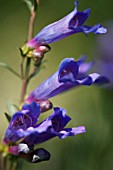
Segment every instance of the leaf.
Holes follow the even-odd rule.
[[[36,12],[38,8],[39,0],[34,0],[33,7],[34,5],[34,11]]]
[[[0,62],[0,66],[7,69],[18,77],[21,78],[21,76],[14,70],[7,64],[3,62]]]
[[[33,8],[32,2],[29,0],[23,0],[26,4],[30,12],[32,11],[32,6]]]
[[[9,123],[11,119],[11,116],[7,113],[6,112],[4,113],[6,118],[8,121]]]
[[[8,113],[9,111],[11,118],[13,114],[17,111],[15,107],[11,102],[12,101],[7,100],[6,104],[8,111]]]

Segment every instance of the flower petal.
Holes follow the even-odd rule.
[[[89,86],[93,84],[104,84],[109,82],[107,78],[96,73],[94,73],[87,75],[87,71],[91,68],[93,63],[92,62],[88,63],[84,63],[85,59],[84,57],[77,61],[76,60],[75,62],[73,58],[67,58],[62,61],[57,72],[55,72],[52,76],[47,79],[41,84],[30,94],[26,100],[27,104],[28,103],[35,101],[38,102],[47,100],[52,97],[57,95],[74,87],[82,85]]]
[[[39,104],[33,102],[33,103],[29,104],[31,105],[26,104],[23,106],[21,111],[17,112],[13,115],[9,125],[5,133],[4,143],[6,140],[6,143],[15,142],[19,140],[24,137],[24,133],[23,135],[22,132],[26,131],[28,128],[33,126],[37,123],[39,114],[40,114],[40,108]],[[21,131],[20,132],[20,133],[17,132]]]
[[[82,26],[78,27],[70,26],[70,30],[71,29],[75,31],[77,32],[75,33],[83,32],[85,34],[89,34],[87,33],[93,32],[95,34],[103,34],[107,32],[107,29],[100,25],[101,24],[97,24],[93,26]]]
[[[85,127],[83,126],[78,126],[80,127],[68,128],[63,129],[65,130],[60,131],[59,136],[59,138],[63,139],[69,136],[73,136],[79,134],[87,132],[86,131]]]
[[[79,32],[83,32],[83,33],[87,34],[91,32],[92,32],[96,34],[101,34],[106,33],[107,30],[99,24],[96,25],[91,27],[89,26],[82,26],[84,23],[88,18],[90,14],[90,9],[87,9],[81,12],[80,13],[77,9],[78,4],[79,3],[75,2],[75,9],[73,11],[63,18],[45,27],[32,39],[27,43],[27,46],[31,48],[36,48],[41,45],[49,44],[60,40],[64,38],[73,34],[75,34]]]
[[[36,124],[38,120],[38,118],[40,114],[40,105],[38,103],[32,102],[32,103],[28,105],[29,104],[24,104],[22,108],[22,112],[26,111],[24,110],[28,110],[28,111],[27,115],[31,116],[29,117],[33,119],[32,120],[33,124]]]

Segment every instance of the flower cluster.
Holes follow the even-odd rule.
[[[11,117],[9,125],[6,131],[4,136],[3,143],[8,146],[8,152],[16,156],[20,156],[30,162],[34,163],[44,161],[50,159],[50,153],[42,148],[34,149],[34,145],[39,144],[55,137],[62,139],[79,134],[86,132],[86,128],[84,126],[80,126],[71,128],[67,128],[65,127],[71,119],[67,114],[67,112],[64,108],[54,107],[54,104],[49,101],[49,99],[55,96],[72,88],[80,86],[90,86],[94,84],[103,84],[108,82],[107,78],[97,73],[88,73],[93,66],[93,62],[86,63],[86,57],[84,56],[75,62],[74,58],[66,58],[61,62],[57,71],[51,76],[39,85],[24,101],[25,103],[20,110],[19,110]],[[96,34],[101,34],[106,33],[106,29],[99,24],[92,26],[87,26],[83,24],[88,18],[90,14],[90,9],[87,9],[81,12],[78,11],[77,8],[78,3],[76,1],[75,5],[75,9],[65,17],[47,26],[38,33],[34,38],[30,40],[20,49],[21,51],[22,57],[27,58],[27,67],[29,66],[31,57],[35,60],[35,68],[33,73],[28,78],[28,68],[26,72],[25,78],[23,82],[28,83],[30,78],[36,74],[37,70],[40,65],[45,53],[50,50],[49,44],[57,41],[70,35],[82,32],[85,34],[92,32]],[[53,108],[53,113],[44,120],[39,123],[40,114]],[[24,88],[28,85],[24,84]],[[26,90],[24,89],[22,92]]]
[[[10,144],[16,142],[21,139],[22,143],[26,143],[28,145],[32,145],[41,143],[54,137],[57,136],[62,139],[67,137],[69,136],[73,136],[77,134],[85,132],[85,127],[83,126],[71,128],[65,128],[66,124],[72,119],[70,117],[66,115],[66,110],[62,108],[55,107],[53,113],[47,118],[43,121],[41,123],[37,124],[40,114],[40,106],[38,103],[34,102],[30,103],[32,104],[27,104],[23,105],[22,110],[18,112],[15,113],[12,118],[8,128],[7,129],[5,135],[4,142],[8,144],[9,143]]]
[[[63,139],[67,137],[72,136],[86,132],[85,126],[81,126],[72,128],[65,128],[66,124],[72,119],[70,117],[66,115],[66,110],[62,108],[56,107],[53,108],[53,113],[48,117],[40,123],[37,123],[39,119],[41,112],[44,112],[52,108],[51,102],[48,99],[62,92],[74,87],[82,85],[87,86],[89,86],[93,84],[100,84],[107,83],[108,79],[107,78],[96,73],[92,73],[87,75],[87,73],[92,66],[93,64],[92,62],[88,63],[84,63],[85,61],[85,57],[83,57],[79,60],[75,62],[73,58],[67,58],[62,61],[59,67],[58,71],[57,71],[40,85],[30,94],[26,100],[28,104],[24,104],[21,110],[17,112],[13,115],[5,134],[4,140],[3,140],[5,144],[13,145],[20,140],[19,145],[18,145],[10,147],[10,153],[23,156],[23,153],[25,159],[32,162],[38,162],[42,161],[47,160],[51,157],[47,150],[43,150],[44,154],[43,159],[41,158],[35,161],[34,161],[33,157],[35,151],[35,156],[37,150],[33,150],[35,144],[39,144],[57,136],[61,139]],[[23,148],[23,144],[27,144],[27,153],[25,148]],[[39,151],[38,154],[38,158],[40,154],[40,152]],[[28,148],[29,145],[29,150]],[[42,152],[42,147],[41,150]],[[30,159],[29,157],[30,154]]]

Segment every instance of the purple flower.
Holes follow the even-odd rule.
[[[108,25],[108,28],[109,32],[105,35],[101,37],[100,36],[97,40],[97,44],[98,54],[97,52],[98,57],[96,61],[95,70],[98,70],[99,73],[106,76],[110,81],[107,85],[106,85],[103,87],[109,88],[113,88],[113,24],[109,24],[111,25]]]
[[[107,30],[99,24],[97,24],[93,26],[89,26],[83,25],[84,23],[88,18],[90,14],[90,9],[87,9],[82,12],[78,12],[77,7],[78,3],[76,1],[75,4],[75,9],[70,13],[66,16],[58,21],[55,22],[45,27],[32,39],[27,43],[27,47],[28,46],[31,48],[36,48],[41,45],[49,44],[57,41],[73,34],[75,34],[81,32],[85,33],[83,34],[87,34],[91,32],[92,32],[96,34],[101,34],[106,33]]]
[[[82,126],[71,128],[65,128],[66,124],[72,119],[70,117],[66,115],[66,110],[62,108],[57,108],[59,107],[54,108],[54,112],[47,118],[43,121],[41,123],[37,124],[38,119],[40,115],[40,105],[34,102],[30,104],[26,104],[23,106],[21,111],[15,113],[12,118],[10,122],[9,126],[6,131],[4,139],[4,143],[10,144],[15,142],[21,139],[22,144],[23,143],[25,143],[28,145],[32,145],[41,143],[50,139],[56,136],[57,136],[61,139],[65,138],[69,136],[74,136],[74,135],[86,132],[85,128],[86,127]]]
[[[82,85],[89,86],[95,83],[99,84],[103,83],[107,83],[108,81],[105,77],[100,75],[96,73],[89,74],[87,75],[88,70],[91,68],[93,63],[92,62],[88,63],[83,63],[85,62],[85,58],[84,57],[77,61],[76,60],[75,62],[73,58],[65,58],[61,63],[58,70],[50,77],[41,84],[30,94],[26,100],[27,103],[32,103],[30,102],[34,101],[38,102],[46,100],[63,92],[70,89],[71,88]]]

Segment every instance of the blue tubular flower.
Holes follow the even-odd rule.
[[[21,139],[22,143],[26,143],[28,145],[32,145],[41,143],[54,137],[57,136],[62,139],[68,136],[73,136],[77,134],[83,133],[86,131],[84,126],[77,127],[73,128],[65,128],[66,124],[72,119],[70,117],[66,115],[66,110],[62,108],[54,108],[54,111],[49,117],[39,124],[36,124],[37,121],[40,113],[39,109],[40,109],[39,105],[37,103],[33,102],[33,103],[29,105],[25,104],[20,112],[15,113],[11,120],[11,121],[7,130],[6,131],[4,141],[5,143],[9,143],[10,144],[15,142]]]
[[[90,9],[87,9],[82,12],[78,12],[77,7],[78,3],[76,1],[75,4],[75,9],[70,13],[66,16],[58,21],[55,22],[49,25],[44,28],[32,39],[27,43],[27,47],[28,46],[31,48],[35,48],[41,45],[49,44],[57,41],[66,37],[70,35],[75,34],[79,32],[84,32],[82,33],[87,34],[91,32],[92,32],[96,34],[101,34],[106,33],[107,30],[99,24],[97,24],[93,26],[89,26],[83,25],[84,23],[88,18],[90,14]]]
[[[28,128],[33,126],[37,123],[39,115],[40,115],[40,108],[39,104],[37,104],[34,102],[29,105],[26,104],[23,106],[21,111],[15,113],[12,118],[9,125],[8,129],[6,131],[4,141],[6,143],[14,142],[20,140],[21,138],[17,133],[17,131],[21,129],[25,130],[28,129]]]
[[[30,102],[34,101],[38,102],[46,100],[63,92],[70,89],[71,88],[82,85],[89,86],[95,83],[99,84],[100,83],[105,83],[108,81],[105,77],[100,75],[96,73],[94,73],[87,75],[87,71],[89,70],[92,65],[92,63],[84,63],[85,59],[86,58],[81,58],[80,60],[76,61],[75,62],[73,58],[65,58],[61,63],[57,72],[56,72],[50,77],[41,84],[30,94],[26,100],[27,103],[32,103]]]
[[[103,86],[105,87],[103,88],[113,88],[113,44],[112,46],[113,42],[113,22],[111,25],[111,22],[109,26],[109,23],[107,26],[109,30],[109,32],[105,35],[101,37],[98,37],[97,41],[97,45],[96,50],[97,48],[97,52],[98,58],[97,56],[96,61],[95,70],[96,70],[103,75],[104,75],[110,80],[108,84]]]

